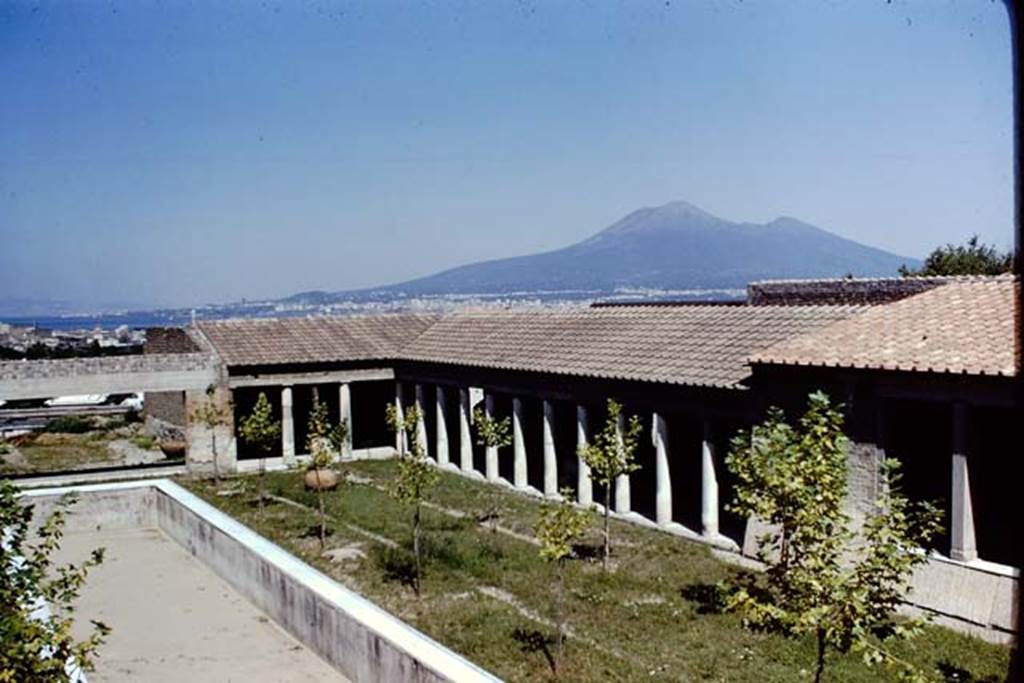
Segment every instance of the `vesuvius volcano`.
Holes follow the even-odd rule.
[[[894,276],[901,264],[916,265],[918,261],[852,241],[791,217],[780,217],[766,224],[739,223],[719,218],[685,201],[676,201],[661,206],[638,209],[591,237],[568,247],[544,253],[486,261],[460,266],[429,276],[366,291],[412,296],[421,295],[576,290],[607,292],[622,288],[683,289],[720,289],[743,288],[751,281],[774,278],[808,278],[854,276]]]

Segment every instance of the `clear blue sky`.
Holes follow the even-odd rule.
[[[8,2],[0,3],[0,296],[179,305],[285,295],[312,288],[340,289],[393,282],[471,261],[556,248],[584,238],[638,207],[683,198],[725,218],[763,222],[784,214],[904,255],[922,256],[936,243],[962,240],[973,231],[1004,248],[1012,244],[1012,101],[1008,23],[1001,1],[851,2],[528,1],[302,2]]]

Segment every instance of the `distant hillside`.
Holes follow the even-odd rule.
[[[848,240],[793,218],[781,217],[767,224],[737,223],[716,217],[686,202],[676,201],[659,207],[639,209],[593,236],[569,247],[539,254],[474,263],[402,283],[361,291],[402,296],[515,292],[549,290],[592,290],[610,292],[620,288],[682,289],[735,289],[759,279],[895,275],[900,264],[915,265],[920,262]],[[320,304],[338,295],[312,292],[292,298],[313,299]]]

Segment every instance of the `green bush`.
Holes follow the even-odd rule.
[[[74,415],[69,415],[56,418],[48,422],[42,431],[46,433],[57,433],[80,434],[92,431],[97,428],[94,418]]]
[[[148,435],[140,434],[132,437],[131,442],[138,447],[145,450],[153,450],[158,447],[157,440],[153,437]]]

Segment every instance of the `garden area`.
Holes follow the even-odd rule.
[[[120,467],[171,461],[161,448],[158,435],[132,413],[126,416],[65,416],[51,420],[43,429],[8,439],[0,439],[0,475],[46,473],[109,467]],[[173,459],[184,460],[184,447],[177,453],[172,453]]]
[[[565,654],[556,678],[569,681],[622,680],[794,681],[814,679],[816,647],[813,637],[786,637],[745,628],[739,615],[724,611],[716,585],[742,571],[714,556],[709,548],[659,531],[611,520],[612,553],[608,569],[602,569],[602,519],[590,514],[563,564],[542,557],[535,529],[544,509],[541,500],[443,471],[422,504],[421,573],[416,572],[412,530],[414,506],[389,493],[399,473],[400,460],[344,463],[340,486],[321,495],[306,488],[301,471],[288,471],[220,479],[182,479],[181,484],[300,558],[449,647],[508,681],[553,679],[559,614],[564,612]],[[891,646],[892,653],[934,681],[1003,681],[1007,670],[1009,649],[934,626],[925,626],[917,638]],[[824,681],[900,680],[893,669],[865,666],[861,654],[830,654]],[[557,581],[557,564],[564,565],[564,584]],[[319,520],[327,522],[322,545]]]

